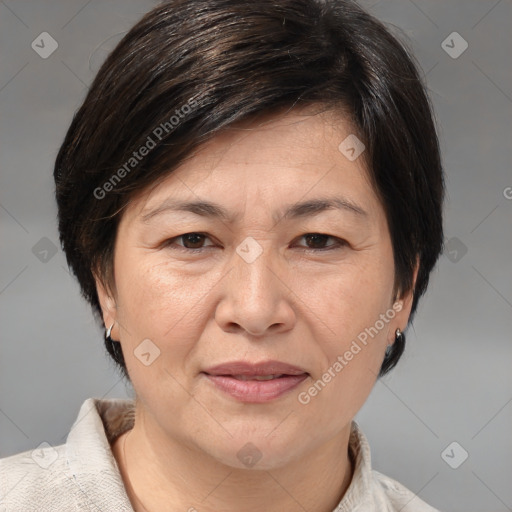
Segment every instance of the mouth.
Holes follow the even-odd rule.
[[[247,381],[251,380],[260,381],[266,381],[287,376],[288,375],[280,374],[278,375],[256,375],[252,376],[248,375],[225,375],[227,376],[238,380]]]
[[[202,372],[215,388],[225,394],[229,395],[239,401],[251,403],[262,403],[274,400],[288,393],[306,379],[310,375],[305,370],[296,366],[276,361],[270,361],[253,364],[239,361],[215,366]]]

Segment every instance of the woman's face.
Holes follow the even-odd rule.
[[[349,124],[326,113],[314,115],[290,113],[269,119],[265,125],[250,125],[218,135],[149,193],[130,203],[120,222],[114,253],[115,297],[109,298],[98,281],[98,288],[106,325],[116,322],[111,338],[121,341],[126,364],[147,430],[234,467],[248,467],[258,458],[258,468],[275,468],[311,453],[325,443],[348,435],[351,420],[365,401],[376,380],[387,344],[393,342],[395,329],[406,327],[412,297],[393,303],[394,266],[391,241],[384,211],[369,183],[360,157],[354,160],[348,139],[341,151],[338,146],[352,133]],[[212,203],[179,208],[181,203]],[[323,208],[320,201],[330,201],[335,207]]]

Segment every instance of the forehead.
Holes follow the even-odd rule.
[[[247,205],[256,205],[276,211],[278,205],[311,198],[341,195],[349,203],[366,205],[362,209],[371,212],[380,207],[371,185],[362,156],[351,161],[340,148],[341,143],[354,135],[350,123],[340,115],[328,111],[320,113],[306,109],[275,115],[269,115],[236,124],[226,129],[198,148],[177,168],[162,181],[136,198],[129,208],[132,216],[144,218],[165,201],[180,200],[206,200],[223,204],[234,211],[243,211]]]

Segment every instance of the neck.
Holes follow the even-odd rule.
[[[138,417],[132,430],[119,437],[113,445],[114,455],[118,462],[128,495],[136,512],[155,512],[174,510],[193,512],[233,512],[241,510],[248,512],[293,512],[305,510],[320,512],[332,512],[336,507],[350,485],[353,469],[348,452],[350,425],[315,451],[300,459],[275,469],[263,470],[234,468],[223,464],[197,448],[169,438],[156,430],[149,428],[143,418]]]

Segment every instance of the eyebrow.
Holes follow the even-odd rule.
[[[352,201],[342,197],[331,197],[327,198],[319,198],[296,203],[286,206],[284,213],[277,212],[272,216],[275,223],[286,220],[308,217],[313,216],[325,211],[332,210],[337,210],[349,212],[360,218],[369,218],[368,213],[360,206]],[[170,211],[185,212],[190,212],[203,217],[217,218],[226,223],[231,224],[235,222],[239,219],[239,215],[229,213],[224,207],[219,204],[204,200],[196,201],[185,201],[168,199],[160,205],[144,214],[141,219],[143,223],[147,223],[152,219],[157,216]]]

